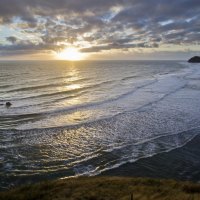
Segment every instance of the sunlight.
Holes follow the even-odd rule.
[[[81,54],[78,50],[78,49],[71,47],[69,48],[67,48],[62,51],[58,53],[57,57],[60,59],[65,60],[72,60],[70,61],[82,60],[84,58],[83,54]]]

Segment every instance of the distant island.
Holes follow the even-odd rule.
[[[187,61],[190,63],[200,63],[200,57],[199,56],[195,56],[191,58]]]

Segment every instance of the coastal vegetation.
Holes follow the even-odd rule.
[[[133,178],[111,177],[83,177],[81,178],[65,179],[61,180],[51,181],[30,185],[23,186],[19,188],[13,189],[6,191],[0,193],[0,199],[3,200],[62,200],[66,199],[73,200],[127,200],[131,199],[136,200],[200,200],[200,185],[198,184],[187,182],[179,182],[172,180],[164,180],[145,178]]]

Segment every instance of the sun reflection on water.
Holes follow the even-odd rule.
[[[65,88],[69,90],[72,90],[81,88],[81,84],[69,84],[71,85],[66,85]]]
[[[86,86],[81,80],[85,79],[77,68],[75,64],[75,63],[72,62],[68,67],[67,76],[66,74],[63,76],[69,77],[71,77],[64,80],[65,84],[63,87],[59,88],[59,90],[64,91],[71,91],[73,92],[69,94],[73,96],[72,98],[66,98],[66,100],[64,101],[62,101],[62,103],[61,107],[64,108],[68,108],[72,107],[76,109],[75,110],[66,112],[66,113],[57,117],[53,119],[55,119],[57,118],[56,123],[59,124],[71,124],[75,123],[79,121],[86,120],[91,114],[79,108],[78,110],[78,106],[88,102],[88,96],[82,95],[79,90],[79,89],[83,89],[84,92],[84,87]],[[77,105],[77,110],[76,108]]]

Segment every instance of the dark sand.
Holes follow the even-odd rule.
[[[101,175],[105,176],[109,175],[110,176],[119,176],[146,177],[161,178],[181,180],[187,180],[196,182],[200,182],[200,134],[184,146],[180,148],[173,150],[169,152],[161,153],[151,157],[141,159],[133,163],[129,163],[121,166],[115,169],[109,170],[101,174]]]

